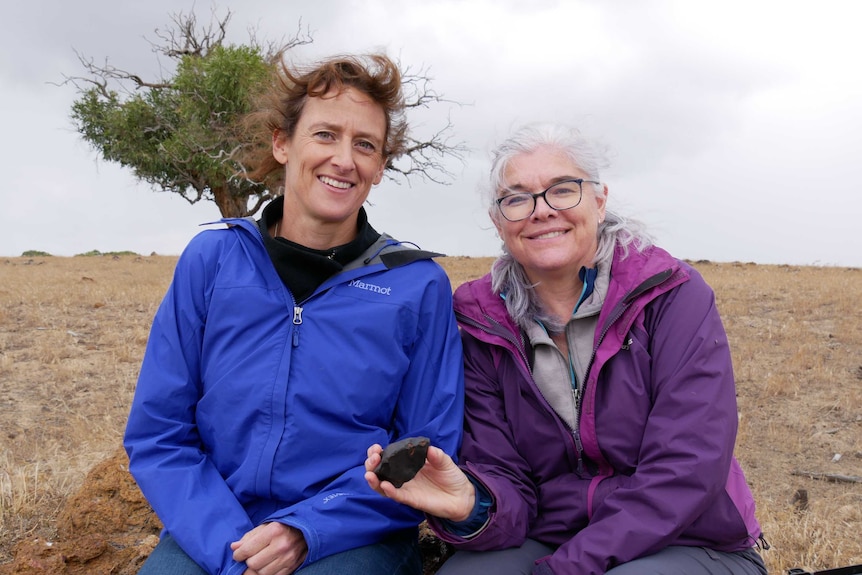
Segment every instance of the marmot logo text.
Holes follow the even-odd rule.
[[[363,282],[359,280],[353,280],[348,283],[348,286],[366,290],[388,296],[391,295],[391,287],[383,287],[376,285]]]

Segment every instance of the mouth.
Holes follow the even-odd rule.
[[[568,232],[564,230],[555,230],[533,236],[530,236],[530,239],[535,240],[540,240],[549,239],[564,235]]]
[[[326,185],[339,189],[345,190],[350,188],[354,186],[354,184],[347,182],[336,180],[332,178],[325,176],[319,176],[318,179]]]

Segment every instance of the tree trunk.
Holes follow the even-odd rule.
[[[218,207],[222,216],[226,218],[242,218],[251,215],[248,208],[248,193],[236,189],[228,185],[212,186],[211,189],[215,202]]]

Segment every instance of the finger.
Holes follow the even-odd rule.
[[[373,472],[374,470],[380,462],[381,458],[379,454],[375,453],[368,456],[368,457],[365,461],[365,467],[368,472]]]
[[[252,569],[261,575],[267,575],[285,572],[290,573],[301,563],[307,548],[303,537],[300,531],[276,522],[260,525],[262,535],[267,536],[268,544],[264,549],[245,560],[248,569]]]
[[[243,541],[231,543],[231,548],[233,551],[232,558],[233,556],[234,561],[241,562],[245,561],[255,553],[250,552],[250,548],[244,547]]]
[[[452,461],[450,456],[441,449],[435,446],[430,446],[426,455],[426,461],[432,465],[435,469],[445,469],[450,463],[454,466],[454,461]]]
[[[392,499],[397,501],[402,502],[403,498],[401,494],[402,492],[397,488],[389,481],[381,481],[380,484],[380,489],[384,495]]]
[[[383,451],[383,448],[379,445],[381,444],[372,444],[367,450],[367,456],[370,457],[377,452],[378,454]]]
[[[269,543],[268,538],[261,537],[261,525],[247,532],[246,532],[240,540],[231,543],[230,546],[233,551],[233,557],[235,561],[241,562],[246,560],[262,550]]]
[[[244,542],[245,536],[238,541],[230,542],[230,547],[233,552],[233,560],[240,562],[244,561],[252,554],[246,549],[242,549]]]
[[[364,476],[371,489],[382,495],[386,495],[381,488],[381,481],[373,471],[366,471]]]
[[[308,550],[304,535],[301,530],[288,526],[279,539],[279,544],[274,548],[275,554],[272,561],[267,567],[266,571],[274,573],[274,575],[291,575],[305,560]],[[260,575],[266,575],[262,570]]]
[[[384,496],[398,500],[400,498],[397,497],[398,491],[390,482],[385,480],[381,481],[374,471],[367,471],[364,477],[371,488],[378,493]]]
[[[380,481],[376,474],[373,471],[367,470],[364,475],[365,478],[370,487],[375,490],[378,490],[380,485]]]

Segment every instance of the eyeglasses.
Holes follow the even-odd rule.
[[[524,220],[532,215],[536,208],[538,198],[542,197],[551,209],[558,211],[570,209],[576,207],[582,199],[582,182],[600,185],[600,182],[581,179],[568,179],[556,183],[539,193],[534,194],[526,193],[513,193],[497,199],[496,203],[501,213],[506,220],[513,222]]]

